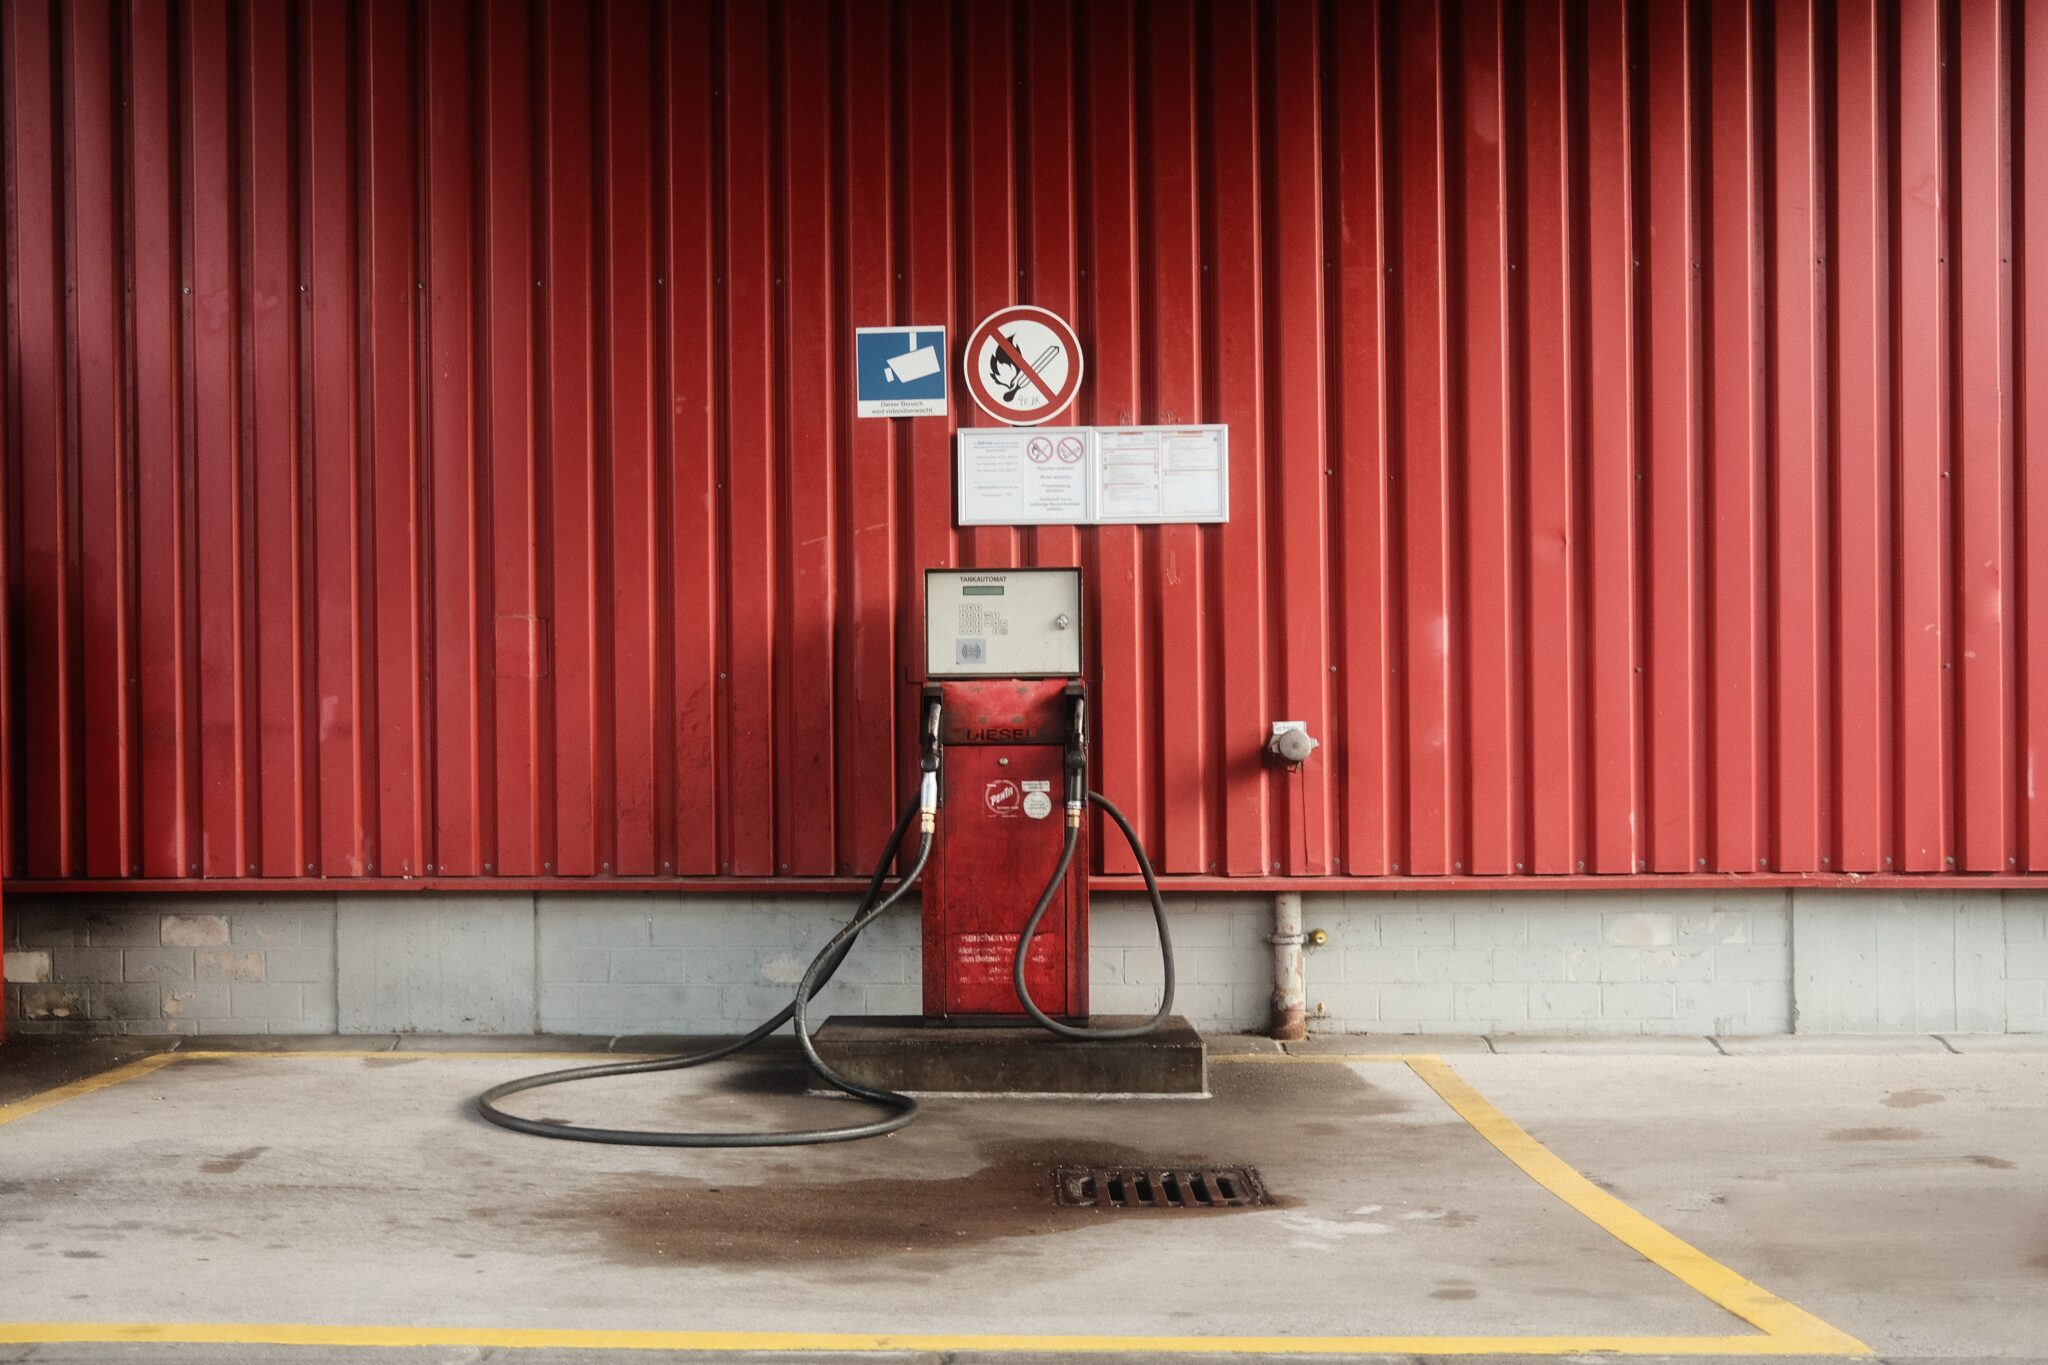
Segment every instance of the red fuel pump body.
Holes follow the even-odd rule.
[[[1038,895],[1058,862],[1066,830],[1064,763],[1073,709],[1069,680],[992,678],[935,683],[942,700],[941,734],[946,749],[936,839],[922,883],[924,1014],[928,1019],[1005,1020],[1025,1016],[1011,979],[1016,945]],[[1072,864],[1033,940],[1026,978],[1035,1001],[1048,1015],[1075,1020],[1088,1014],[1087,824],[1082,823]]]

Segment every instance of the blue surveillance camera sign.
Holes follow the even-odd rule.
[[[857,415],[863,417],[945,416],[948,412],[945,329],[941,326],[856,328],[856,379]]]

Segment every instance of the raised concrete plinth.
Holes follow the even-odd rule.
[[[1207,1095],[1206,1053],[1202,1039],[1183,1017],[1173,1015],[1149,1036],[1119,1041],[1083,1041],[1061,1038],[1033,1025],[964,1025],[930,1022],[914,1017],[832,1017],[814,1037],[821,1058],[841,1073],[871,1086],[912,1093],[1066,1094],[1089,1095]],[[1107,1030],[1142,1023],[1142,1016],[1095,1016],[1088,1026]]]

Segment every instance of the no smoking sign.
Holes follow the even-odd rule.
[[[1085,363],[1075,331],[1064,319],[1046,309],[1016,304],[991,314],[970,333],[963,357],[963,373],[970,395],[982,410],[1011,425],[1037,425],[1052,419],[1071,404],[1078,391]],[[1036,440],[1030,456],[1040,462],[1077,460],[1081,452],[1077,442],[1069,454],[1065,442],[1049,443],[1043,457],[1036,449]]]

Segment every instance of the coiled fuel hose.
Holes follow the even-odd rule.
[[[827,1144],[880,1136],[905,1127],[916,1118],[920,1107],[913,1097],[863,1084],[833,1070],[819,1055],[808,1030],[807,1007],[842,964],[862,929],[906,895],[922,875],[933,845],[936,809],[936,773],[927,767],[918,793],[905,805],[853,918],[819,951],[802,978],[792,1003],[744,1036],[705,1051],[683,1055],[565,1069],[512,1080],[486,1090],[475,1103],[481,1116],[496,1125],[531,1135],[592,1143],[683,1148],[746,1148]],[[727,1131],[699,1132],[592,1127],[524,1117],[503,1111],[496,1102],[520,1092],[577,1081],[678,1070],[700,1066],[744,1051],[793,1020],[798,1043],[811,1070],[827,1083],[848,1095],[889,1107],[894,1113],[865,1124],[805,1130]],[[922,821],[918,849],[909,870],[889,893],[881,895],[881,886],[914,817]]]
[[[1083,808],[1077,797],[1078,778],[1070,779],[1065,836],[1060,858],[1020,935],[1013,961],[1013,985],[1021,1004],[1036,1023],[1059,1036],[1083,1040],[1110,1041],[1140,1037],[1155,1032],[1170,1014],[1176,987],[1176,967],[1166,912],[1153,868],[1139,836],[1123,813],[1100,793],[1088,789],[1085,796],[1116,823],[1132,851],[1144,880],[1154,915],[1163,962],[1163,989],[1158,1009],[1147,1021],[1129,1028],[1093,1029],[1067,1024],[1046,1015],[1031,997],[1026,977],[1030,944],[1043,918],[1067,875],[1075,854]]]

